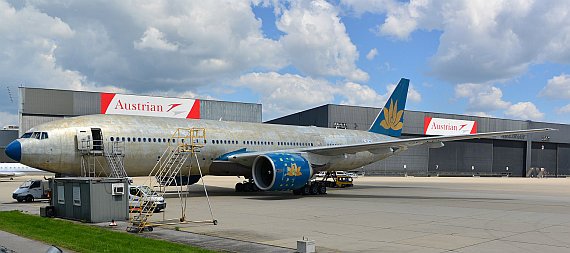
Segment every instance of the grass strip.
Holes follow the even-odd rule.
[[[206,250],[160,240],[141,237],[121,232],[107,230],[102,228],[79,224],[57,219],[46,218],[24,214],[18,211],[2,211],[0,214],[0,230],[28,238],[69,249],[78,252],[187,252],[214,252]]]

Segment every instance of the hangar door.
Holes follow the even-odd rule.
[[[557,151],[557,145],[552,143],[536,142],[532,143],[531,167],[545,168],[547,175],[553,176],[556,175]]]
[[[429,149],[429,164],[428,169],[430,173],[445,173],[458,174],[487,173],[491,172],[492,167],[493,151],[492,140],[483,140],[476,139],[472,140],[445,142],[445,146],[441,148]]]
[[[493,140],[493,173],[508,174],[514,176],[526,176],[526,163],[525,159],[526,155],[526,141]]]
[[[570,176],[570,145],[568,144],[558,144],[558,175],[566,176]]]

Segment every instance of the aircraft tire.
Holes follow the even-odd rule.
[[[244,190],[244,185],[241,183],[237,183],[235,186],[235,191],[238,192],[243,192]]]
[[[256,184],[252,182],[251,184],[252,184],[253,191],[255,192],[259,192],[262,190],[260,189],[259,188]]]
[[[305,195],[310,195],[311,191],[310,190],[310,186],[309,188],[306,184],[302,189],[302,194]]]
[[[318,185],[316,184],[312,184],[310,187],[310,191],[311,195],[317,195],[319,194]]]
[[[254,190],[253,185],[250,183],[246,183],[244,188],[245,192],[253,192]]]
[[[326,194],[326,185],[321,183],[322,184],[318,184],[318,188],[317,186],[319,194],[323,195]]]

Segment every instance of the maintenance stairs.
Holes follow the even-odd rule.
[[[151,198],[156,197],[164,197],[167,187],[174,183],[176,177],[182,175],[184,165],[191,156],[193,154],[196,159],[196,162],[199,168],[199,164],[196,154],[205,143],[205,130],[202,128],[190,128],[192,129],[178,128],[172,136],[168,147],[164,152],[153,168],[145,184],[153,191],[149,194],[142,194],[140,187],[137,193],[138,199],[134,198],[129,205],[130,207],[130,223],[126,231],[139,233],[143,232],[145,228],[152,232],[152,226],[167,225],[168,220],[164,220],[159,222],[149,222],[158,203]],[[180,223],[185,222],[184,211],[185,207],[183,206],[182,217],[176,220]],[[178,192],[179,197],[182,198],[181,192],[182,186],[180,181]],[[190,171],[185,172],[188,176]],[[202,177],[201,169],[199,170]]]
[[[81,166],[82,176],[87,177],[96,177],[103,176],[114,178],[123,178],[127,177],[123,162],[125,145],[124,141],[115,140],[104,143],[102,136],[101,135],[101,140],[81,140]],[[103,156],[108,172],[105,168],[99,158]]]

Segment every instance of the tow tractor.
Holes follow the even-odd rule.
[[[327,171],[325,175],[322,180],[328,188],[329,187],[334,187],[338,188],[353,187],[353,178],[350,176],[344,173],[338,173],[335,171]],[[331,177],[332,181],[327,180]]]

